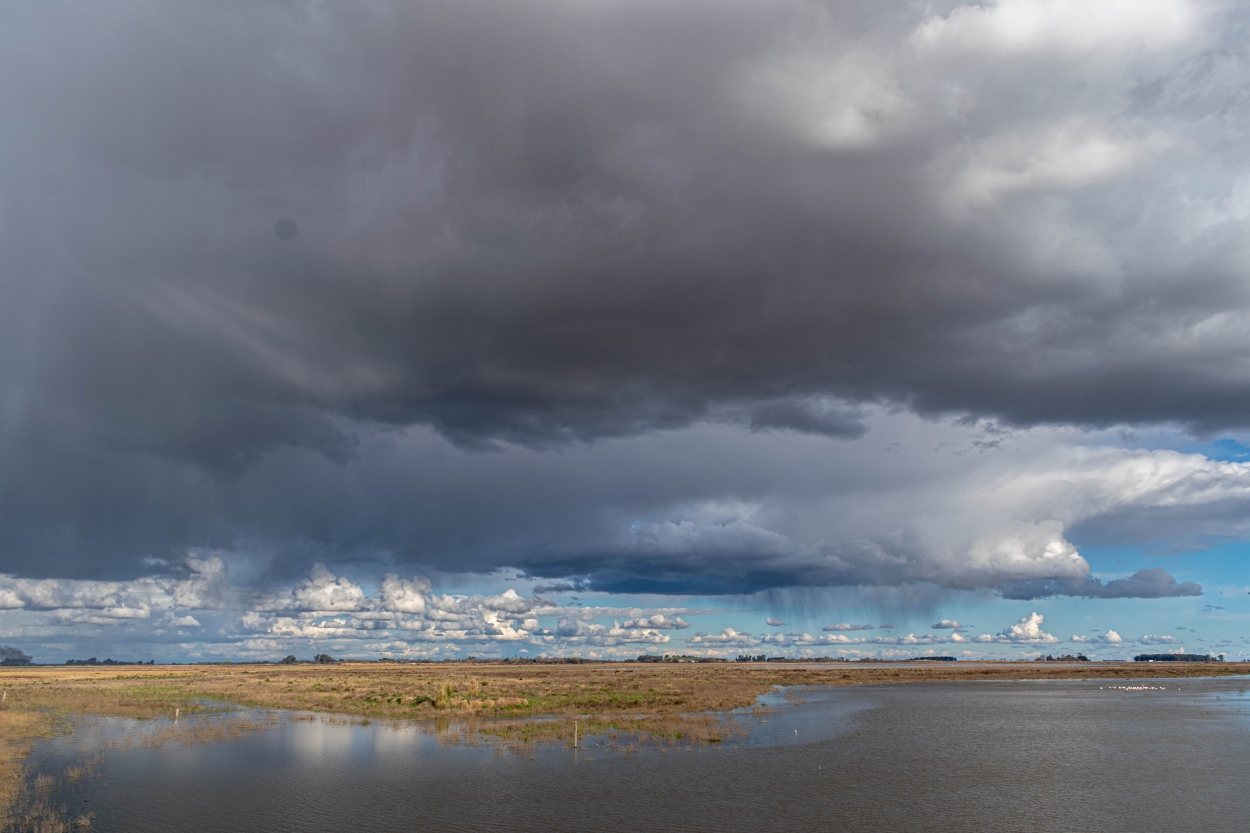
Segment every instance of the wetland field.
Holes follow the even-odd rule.
[[[1106,709],[1114,701],[1129,709],[1167,702],[1189,721],[1199,712],[1175,704],[1214,706],[1244,697],[1245,664],[1185,663],[871,663],[653,663],[553,664],[449,663],[415,664],[341,662],[328,664],[229,664],[173,666],[19,667],[0,670],[0,816],[5,830],[58,831],[95,824],[97,829],[144,829],[144,821],[119,804],[129,772],[141,782],[168,777],[170,749],[246,750],[247,767],[273,760],[265,776],[295,766],[283,739],[300,749],[338,743],[375,750],[352,767],[380,767],[377,749],[405,748],[429,765],[438,755],[480,778],[518,765],[499,762],[498,749],[541,760],[572,749],[587,766],[664,750],[729,755],[749,768],[754,755],[779,755],[785,766],[838,737],[857,738],[870,758],[885,735],[854,730],[871,712],[877,732],[893,733],[901,719],[914,722],[913,707],[962,720],[973,714],[1009,714],[1014,707],[1038,725],[1095,707],[1121,723],[1131,712]],[[416,766],[405,756],[376,771],[379,782],[391,783],[395,769]],[[194,753],[204,757],[187,772],[212,771],[215,752]],[[984,724],[970,724],[958,744],[983,736]],[[1060,738],[1073,725],[1063,721],[1040,731]],[[486,758],[455,757],[475,748],[497,750]],[[735,780],[739,775],[713,767],[707,777]],[[237,768],[237,759],[218,773],[227,780]],[[102,807],[99,820],[78,811]],[[499,820],[480,829],[508,829]],[[917,729],[938,737],[940,726]],[[646,766],[629,777],[648,778]],[[530,828],[543,829],[540,812]],[[1004,743],[1013,731],[1003,722]],[[113,789],[90,791],[97,782]]]

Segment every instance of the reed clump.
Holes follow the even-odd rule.
[[[91,829],[95,817],[93,813],[71,815],[66,807],[55,804],[52,799],[54,788],[78,779],[89,773],[89,765],[71,767],[59,778],[46,774],[41,774],[29,779],[17,779],[12,786],[5,801],[0,807],[0,829],[36,833],[67,833]]]
[[[476,727],[476,734],[482,740],[499,742],[505,745],[530,744],[545,742],[561,742],[570,746],[579,736],[581,745],[618,747],[622,745],[641,743],[675,745],[715,744],[745,736],[747,729],[740,720],[725,715],[691,714],[675,714],[662,716],[619,717],[593,716],[577,721],[496,721]]]

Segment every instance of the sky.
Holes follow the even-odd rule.
[[[1175,650],[1250,658],[1250,127],[1250,8],[1221,0],[894,2],[571,0],[523,3],[289,1],[184,3],[0,3],[0,644],[46,663],[86,657],[187,662],[313,656],[424,658],[657,654],[994,658],[1082,652],[1097,659]]]

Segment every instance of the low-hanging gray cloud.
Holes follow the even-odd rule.
[[[1111,580],[1105,583],[1094,577],[1065,580],[1056,579],[1007,582],[1001,591],[1004,598],[1026,600],[1060,595],[1096,598],[1161,598],[1191,596],[1201,596],[1202,587],[1193,581],[1179,582],[1162,568],[1152,568],[1138,571],[1127,578]]]

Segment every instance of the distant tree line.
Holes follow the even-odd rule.
[[[1058,656],[1048,655],[1036,657],[1035,661],[1072,662],[1086,662],[1090,661],[1088,657],[1082,653],[1074,654],[1065,654]]]
[[[1134,661],[1140,662],[1224,662],[1224,655],[1215,656],[1206,654],[1170,653],[1163,654],[1139,654],[1134,657]]]

